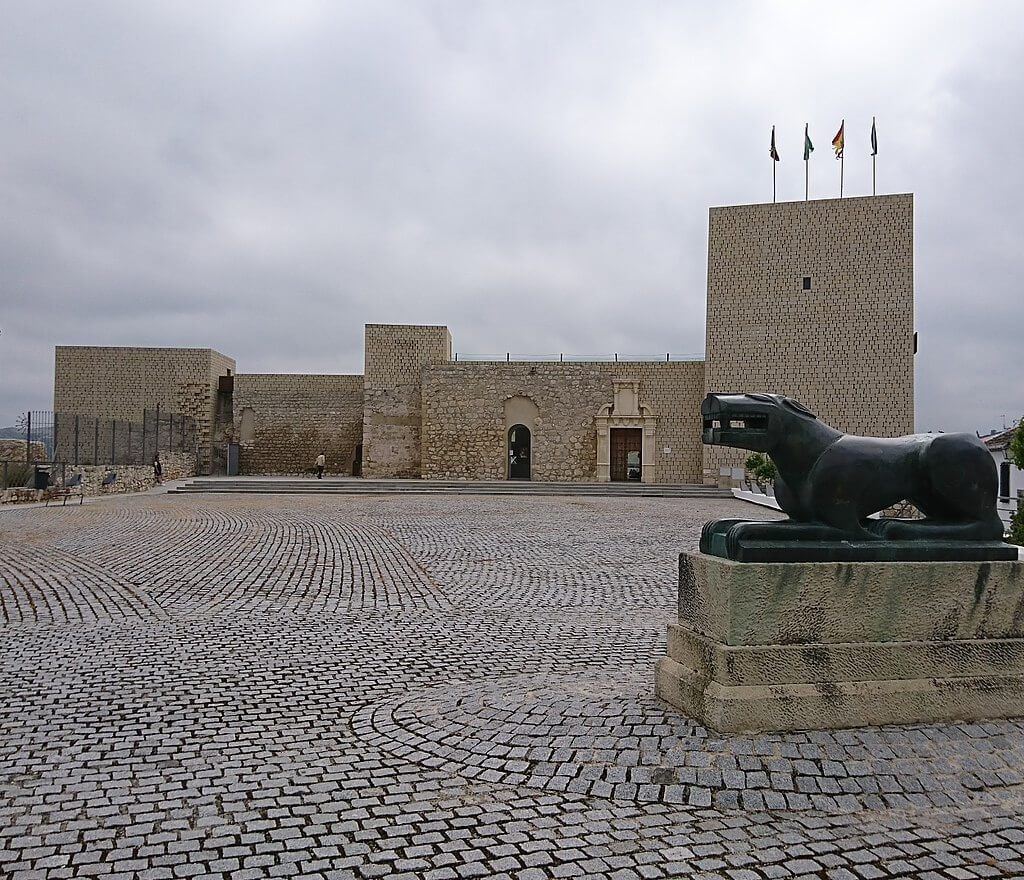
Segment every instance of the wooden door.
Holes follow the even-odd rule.
[[[614,481],[639,480],[641,475],[642,428],[612,428],[610,432],[610,479]]]

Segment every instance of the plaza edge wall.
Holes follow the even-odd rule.
[[[823,420],[848,433],[895,437],[914,431],[913,195],[897,195],[711,208],[709,232],[705,381],[708,392],[753,391],[779,393],[801,400]],[[704,448],[704,480],[714,482],[721,466],[740,466],[749,453],[717,447]],[[801,287],[804,276],[813,279],[810,292]]]
[[[240,444],[240,473],[245,474],[295,474],[312,467],[318,454],[325,453],[327,473],[351,475],[357,447],[362,441],[363,419],[363,375],[240,374],[235,377],[233,397],[234,433]],[[248,408],[252,416],[243,415]]]
[[[642,362],[596,363],[503,362],[451,363],[424,368],[422,380],[422,475],[427,479],[503,480],[507,477],[506,399],[518,396],[530,398],[539,410],[538,424],[528,425],[532,434],[531,479],[539,481],[592,481],[597,479],[597,437],[595,419],[601,406],[613,402],[613,379],[632,379],[640,382],[640,402],[652,408],[656,416],[656,483],[699,483],[701,478],[701,445],[699,412],[704,386],[704,363],[698,362]]]
[[[94,417],[140,421],[143,410],[160,406],[163,411],[192,416],[197,422],[197,468],[200,473],[209,473],[212,461],[213,429],[216,417],[218,378],[235,370],[235,360],[211,349],[78,346],[56,346],[55,354],[54,411]]]

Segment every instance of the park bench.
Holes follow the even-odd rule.
[[[103,478],[100,485],[100,489],[104,492],[109,490],[117,482],[117,473],[114,471],[108,471]]]
[[[48,506],[50,501],[58,498],[62,498],[62,506],[66,505],[67,498],[76,494],[80,499],[80,504],[84,503],[84,493],[82,487],[82,474],[76,474],[62,486],[50,488],[46,495],[46,506]]]

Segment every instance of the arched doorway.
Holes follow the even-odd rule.
[[[531,455],[531,433],[525,425],[517,424],[511,427],[508,432],[508,479],[530,479]]]

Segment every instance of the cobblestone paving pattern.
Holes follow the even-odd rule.
[[[695,544],[703,519],[759,513],[733,501],[513,498],[284,498],[154,496],[106,500],[72,508],[4,510],[0,524],[0,877],[135,877],[516,878],[757,878],[1024,877],[1024,725],[1015,721],[753,736],[719,736],[652,699],[653,662],[664,650],[665,624],[673,618],[677,552]]]

